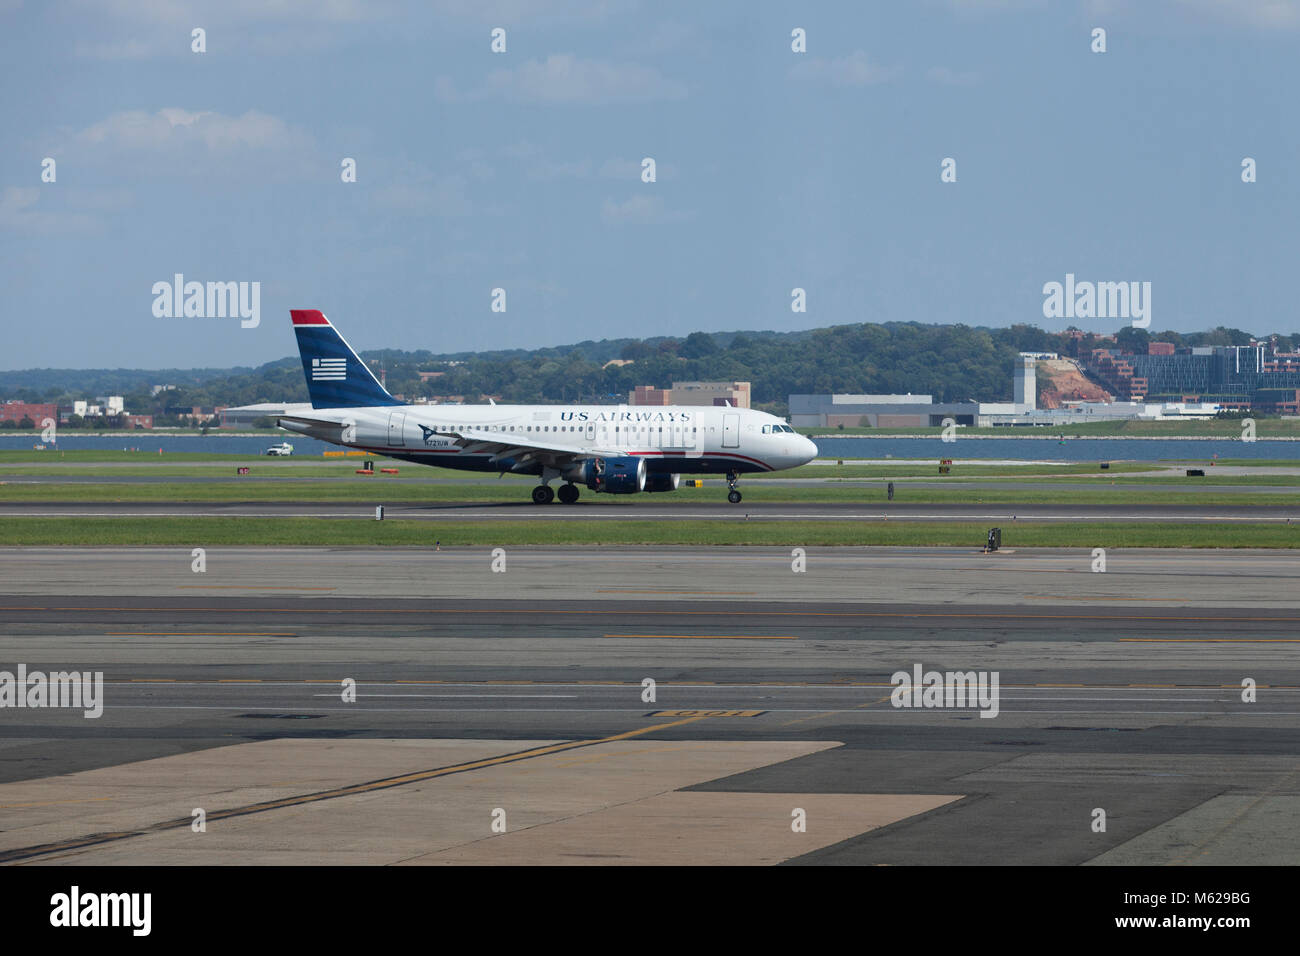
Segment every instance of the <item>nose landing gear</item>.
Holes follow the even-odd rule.
[[[729,490],[728,497],[728,501],[733,504],[739,504],[742,500],[742,495],[738,489],[737,491],[738,473],[734,471],[730,471],[726,474]]]

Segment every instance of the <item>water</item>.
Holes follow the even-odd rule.
[[[196,435],[176,435],[143,430],[129,433],[109,434],[80,434],[64,431],[60,433],[57,445],[47,445],[48,448],[66,451],[79,450],[100,450],[119,451],[133,448],[156,456],[160,448],[165,452],[192,452],[220,455],[263,455],[271,445],[288,440],[294,447],[294,454],[320,456],[324,450],[339,450],[337,446],[290,433],[270,434],[262,436],[210,434],[206,436]],[[32,449],[40,440],[39,431],[29,435],[0,435],[0,450]]]
[[[1218,458],[1295,460],[1300,465],[1300,441],[1263,441],[1249,442],[1228,438],[1208,440],[1169,439],[1165,440],[1100,438],[1067,438],[1063,443],[1055,439],[959,438],[954,442],[945,442],[937,438],[835,437],[815,439],[821,457],[879,459],[889,456],[901,459],[941,459],[1058,460],[1071,462],[1114,461],[1149,461],[1168,459],[1206,461]]]
[[[949,444],[936,437],[918,438],[861,437],[816,438],[821,457],[881,459],[887,458],[932,460],[945,459],[1056,460],[1076,462],[1173,459],[1203,461],[1221,458],[1294,460],[1300,465],[1300,442],[1263,440],[1249,443],[1227,438],[1210,440],[1091,439],[1057,439],[960,438]],[[294,445],[295,455],[320,456],[324,450],[337,450],[337,446],[296,435],[173,435],[145,431],[112,435],[63,432],[56,448],[63,450],[86,449],[111,450],[134,448],[156,456],[159,448],[165,452],[200,452],[215,455],[261,455],[271,445],[286,440]],[[39,433],[27,435],[0,435],[0,450],[30,449],[39,442]]]

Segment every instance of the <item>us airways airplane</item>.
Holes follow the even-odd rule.
[[[392,397],[320,310],[290,310],[312,406],[278,418],[280,428],[332,443],[412,462],[466,470],[535,475],[541,479],[531,496],[536,504],[577,502],[580,485],[596,492],[619,494],[675,491],[683,474],[725,474],[729,486],[728,501],[741,502],[737,482],[742,473],[780,470],[804,464],[816,456],[816,445],[774,416],[760,411],[728,407],[592,405],[403,405]],[[558,494],[549,485],[560,480]]]

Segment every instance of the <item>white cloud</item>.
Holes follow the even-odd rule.
[[[897,76],[900,71],[896,68],[888,68],[870,62],[864,51],[857,50],[847,56],[833,59],[805,58],[806,54],[801,56],[801,61],[790,70],[790,77],[803,81],[825,83],[839,87],[859,87],[886,82]]]
[[[0,221],[7,222],[33,211],[35,206],[39,199],[40,188],[35,186],[25,187],[8,186],[0,195]]]
[[[398,5],[384,0],[224,0],[215,6],[208,0],[78,0],[77,6],[118,19],[153,24],[165,23],[194,26],[206,26],[216,15],[222,23],[243,23],[279,20],[302,22],[313,20],[347,22],[390,15],[398,9]]]
[[[236,117],[210,111],[192,111],[170,106],[151,113],[136,110],[116,113],[78,133],[76,139],[85,144],[131,150],[160,150],[199,146],[211,151],[228,151],[238,149],[280,150],[305,144],[305,134],[291,127],[279,118],[253,110]]]
[[[609,224],[661,224],[684,221],[692,218],[690,213],[667,210],[661,197],[641,195],[632,197],[622,202],[606,199],[602,206],[601,214],[604,221]]]
[[[72,49],[77,57],[111,60],[135,60],[159,57],[192,57],[191,29],[202,26],[207,36],[207,57],[239,52],[277,56],[319,52],[352,40],[360,23],[386,20],[402,10],[401,4],[386,0],[225,0],[217,4],[195,0],[74,0],[78,21],[87,25],[86,33],[96,39],[80,39]]]
[[[698,51],[706,48],[704,32],[694,26],[674,21],[664,21],[655,25],[645,32],[629,37],[626,42],[617,46],[620,55],[653,57],[690,50]]]
[[[466,193],[466,178],[456,175],[439,178],[426,171],[411,179],[403,181],[391,181],[375,190],[375,203],[380,207],[395,213],[416,216],[468,216],[473,210],[473,205]]]
[[[569,178],[574,179],[585,179],[591,175],[592,167],[591,161],[586,159],[578,161],[560,161],[556,162],[541,160],[530,160],[526,162],[526,177],[531,180],[538,181],[546,181]]]
[[[1258,28],[1293,28],[1300,25],[1300,4],[1293,0],[1174,0],[1176,5],[1204,16]]]
[[[133,110],[113,114],[71,135],[51,153],[59,159],[67,158],[88,169],[99,165],[108,176],[126,170],[134,179],[143,173],[163,178],[254,179],[259,181],[317,179],[326,175],[337,176],[337,166],[319,152],[311,135],[279,118],[253,109],[235,117],[213,111],[168,107],[152,112]]]
[[[578,58],[571,54],[552,54],[544,61],[530,60],[515,68],[497,69],[489,74],[483,86],[476,90],[460,92],[449,77],[439,77],[434,84],[435,97],[444,102],[456,102],[498,98],[513,102],[594,105],[682,99],[687,95],[687,88],[681,82],[667,78],[653,68],[631,63],[622,63]]]
[[[202,26],[208,33],[208,55],[238,52],[272,56],[317,53],[354,41],[359,25],[380,24],[379,30],[391,32],[393,23],[402,24],[402,30],[436,30],[450,26],[462,31],[464,22],[518,29],[535,23],[550,27],[569,24],[594,25],[636,9],[639,0],[443,0],[220,0],[66,0],[78,22],[90,24],[95,39],[74,44],[74,53],[79,57],[118,60],[190,56],[190,29]],[[0,0],[1,13],[21,0]],[[378,42],[389,42],[389,35],[379,31]]]
[[[613,16],[628,13],[637,7],[637,0],[548,0],[544,4],[534,0],[432,0],[425,5],[439,16],[473,20],[494,25],[513,25],[544,20],[548,23],[601,21]]]
[[[1209,23],[1226,23],[1251,29],[1294,29],[1300,26],[1300,0],[1158,0],[1144,0],[1140,3],[1135,0],[1087,0],[1085,7],[1088,14],[1095,16],[1147,15],[1152,23],[1162,27],[1171,19]]]
[[[948,5],[958,11],[976,13],[1014,11],[1043,5],[1044,0],[947,0]]]
[[[956,71],[948,67],[938,66],[927,71],[927,78],[934,82],[944,85],[955,86],[971,86],[976,84],[980,76],[974,72],[966,72]]]
[[[85,233],[97,230],[102,225],[95,218],[78,211],[49,210],[43,207],[42,201],[50,196],[49,190],[60,188],[56,186],[32,186],[26,187],[8,186],[0,194],[0,229],[26,233],[51,234]]]

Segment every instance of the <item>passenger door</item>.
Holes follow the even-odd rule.
[[[723,437],[722,446],[725,448],[734,448],[739,447],[739,422],[740,416],[737,414],[725,414],[723,417]]]
[[[388,423],[388,447],[404,447],[404,427],[405,413],[401,412],[390,412]]]

